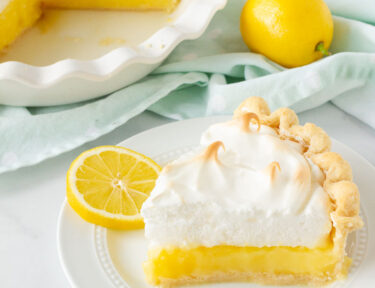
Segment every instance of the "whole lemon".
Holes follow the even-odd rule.
[[[248,0],[242,11],[240,25],[242,36],[247,46],[254,52],[260,53],[272,60],[286,67],[295,67],[305,65],[317,60],[326,55],[332,40],[333,34],[333,23],[332,16],[327,6],[323,0]]]

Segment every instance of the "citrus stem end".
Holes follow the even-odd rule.
[[[318,43],[315,48],[315,51],[318,51],[322,53],[322,55],[327,56],[331,55],[331,51],[330,53],[324,46],[324,41],[323,43],[322,41]]]

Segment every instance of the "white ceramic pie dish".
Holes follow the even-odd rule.
[[[176,46],[184,40],[198,38],[205,30],[215,13],[224,7],[228,0],[182,0],[179,6],[169,17],[165,24],[150,37],[135,46],[123,46],[115,49],[98,58],[91,60],[64,59],[47,66],[38,66],[27,64],[17,61],[11,61],[0,63],[0,104],[20,106],[43,106],[67,104],[91,99],[108,94],[132,83],[145,76],[158,66],[172,51]],[[133,33],[137,33],[136,24]]]

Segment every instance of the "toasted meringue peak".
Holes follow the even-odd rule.
[[[220,162],[218,158],[218,151],[221,147],[222,148],[225,150],[225,146],[224,146],[223,142],[219,141],[215,141],[217,142],[214,142],[208,146],[202,155],[203,156],[202,158],[207,161],[209,160],[213,160],[217,162],[217,163],[221,163]]]
[[[302,185],[307,182],[309,181],[310,171],[309,167],[303,166],[301,166],[297,168],[294,174],[294,180]]]
[[[281,172],[281,169],[279,163],[276,161],[274,161],[270,163],[265,170],[266,174],[268,174],[270,177],[271,182],[273,182],[276,176],[277,171]]]
[[[259,132],[260,130],[261,125],[260,124],[260,120],[257,114],[251,112],[247,112],[239,116],[239,118],[241,122],[241,129],[245,132],[251,132],[250,125],[251,120],[255,120],[257,124],[257,128],[256,131]]]

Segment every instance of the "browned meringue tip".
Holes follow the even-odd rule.
[[[294,175],[294,180],[301,185],[306,182],[309,181],[310,169],[309,169],[305,167],[300,165],[297,169]],[[323,185],[323,183],[319,183],[322,185]]]
[[[220,148],[221,146],[225,151],[225,147],[222,141],[217,141],[215,142],[214,142],[207,147],[202,156],[203,160],[207,161],[209,160],[213,160],[217,162],[217,163],[221,163],[220,162],[218,159],[218,151]]]
[[[251,132],[250,125],[251,120],[255,120],[257,123],[257,130],[255,131],[259,132],[261,127],[260,120],[257,114],[256,114],[252,112],[247,112],[239,116],[238,117],[241,123],[241,130],[243,130],[245,132]]]
[[[268,174],[269,174],[271,182],[272,180],[273,182],[276,176],[276,168],[280,173],[281,171],[281,169],[279,163],[276,161],[272,161],[265,169],[265,173]]]

